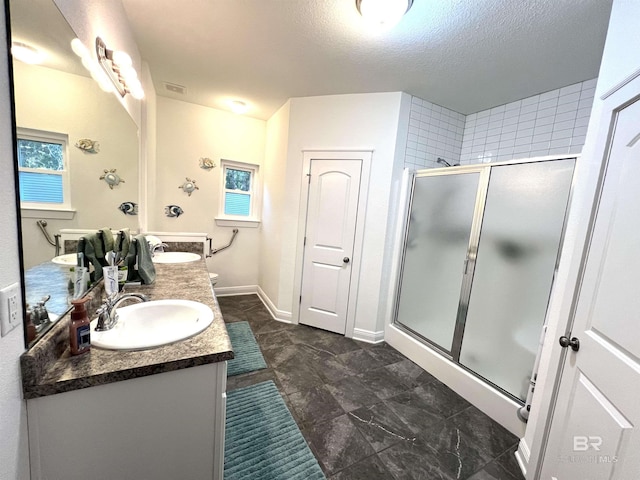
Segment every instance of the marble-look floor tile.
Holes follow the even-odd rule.
[[[367,351],[382,363],[386,365],[402,361],[407,359],[402,354],[388,345],[383,343],[384,344],[379,344],[368,347]]]
[[[506,452],[495,459],[495,462],[500,466],[507,472],[513,476],[517,480],[525,480],[515,455],[518,445],[515,445]]]
[[[345,412],[324,384],[309,389],[288,394],[288,397],[299,419],[303,422],[309,424],[321,422],[344,414]]]
[[[475,407],[471,406],[450,419],[454,426],[463,431],[470,439],[487,453],[492,459],[502,454],[509,448],[514,446],[518,441],[517,437],[512,434],[503,427],[494,421]]]
[[[357,372],[353,371],[350,367],[344,365],[335,355],[327,358],[319,358],[317,362],[314,365],[315,372],[322,378],[325,383],[335,382],[345,378],[355,376]]]
[[[361,349],[354,350],[336,355],[340,362],[349,367],[353,371],[357,373],[362,373],[377,368],[382,367],[386,364],[369,353],[367,349],[359,348]]]
[[[270,349],[282,349],[288,347],[292,345],[290,338],[286,335],[284,335],[280,332],[267,332],[269,333],[254,334],[257,341],[262,351]]]
[[[374,391],[379,398],[384,399],[394,396],[407,390],[408,387],[391,372],[383,367],[360,374],[357,377],[368,387]]]
[[[421,441],[436,453],[441,465],[453,478],[460,479],[465,479],[488,463],[492,457],[483,450],[481,446],[475,443],[463,432],[449,420],[440,423],[425,431],[421,437]]]
[[[418,442],[400,442],[377,454],[379,458],[395,480],[459,480],[451,476],[447,470],[441,465],[436,455],[423,445]]]
[[[377,455],[372,455],[345,469],[330,477],[330,480],[387,480],[393,478],[384,465],[380,460]]]
[[[400,380],[410,388],[414,388],[421,385],[426,385],[436,380],[433,376],[411,361],[407,359],[388,365],[385,368],[391,372]]]
[[[447,418],[464,410],[471,405],[456,393],[438,380],[436,380],[425,385],[419,386],[412,390],[420,397],[423,398],[430,407],[444,417]]]
[[[433,406],[428,399],[424,398],[412,391],[404,392],[387,399],[384,402],[394,413],[400,417],[405,424],[416,434],[427,431],[443,421],[444,417]]]
[[[330,332],[315,328],[302,325],[297,325],[297,328],[289,331],[287,333],[290,337],[293,343],[319,344],[324,339],[331,338],[334,334]]]
[[[284,392],[288,394],[309,389],[313,387],[324,383],[321,377],[317,374],[312,366],[306,361],[294,357],[289,360],[282,363],[275,367],[275,372]]]
[[[348,416],[345,414],[327,421],[312,425],[304,429],[303,433],[324,470],[326,474],[330,475],[348,467],[373,454],[373,449],[361,434]]]
[[[323,349],[330,352],[335,355],[354,351],[361,350],[361,346],[355,341],[349,338],[347,338],[341,335],[333,334],[334,335],[322,337],[319,341],[318,346]]]
[[[353,422],[376,452],[378,452],[399,442],[407,442],[411,443],[416,440],[416,436],[406,424],[390,409],[384,403],[380,402],[368,407],[364,407],[348,413]]]
[[[368,387],[357,377],[345,377],[345,378],[332,382],[326,384],[326,386],[341,406],[347,412],[352,411],[364,406],[372,405],[381,401],[374,391]]]

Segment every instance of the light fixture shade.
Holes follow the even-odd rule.
[[[11,52],[14,58],[24,63],[31,64],[39,64],[44,60],[44,56],[42,52],[31,46],[24,43],[18,42],[12,42]]]
[[[414,0],[356,0],[356,7],[359,12],[366,21],[375,25],[387,28],[394,26],[401,20],[403,16],[412,6]]]

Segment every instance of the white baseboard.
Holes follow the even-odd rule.
[[[517,451],[515,452],[515,456],[518,464],[522,472],[524,477],[526,477],[530,456],[530,450],[524,438],[522,438],[519,443]]]
[[[357,328],[354,328],[352,339],[364,342],[373,344],[377,343],[381,343],[384,339],[384,331],[375,332]]]
[[[249,294],[257,294],[259,286],[255,285],[249,285],[245,286],[223,287],[214,287],[214,291],[217,297],[218,296],[246,295]]]
[[[277,309],[276,307],[266,293],[262,289],[260,286],[257,286],[257,293],[259,297],[263,303],[270,313],[273,319],[285,323],[292,324],[292,314],[293,313]]]

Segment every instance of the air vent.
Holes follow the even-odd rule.
[[[167,82],[163,82],[165,89],[173,93],[182,95],[186,94],[187,90],[188,89],[184,86]]]

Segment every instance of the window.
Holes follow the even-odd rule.
[[[70,209],[69,188],[69,176],[67,156],[67,141],[66,136],[53,133],[22,129],[18,129],[17,140],[18,172],[21,207],[48,209]]]
[[[257,176],[258,166],[244,163],[221,160],[222,174],[222,189],[220,214],[216,219],[219,224],[225,222],[229,225],[235,222],[256,222],[256,227],[258,220],[258,207],[257,194],[258,190],[257,186],[258,180]]]

